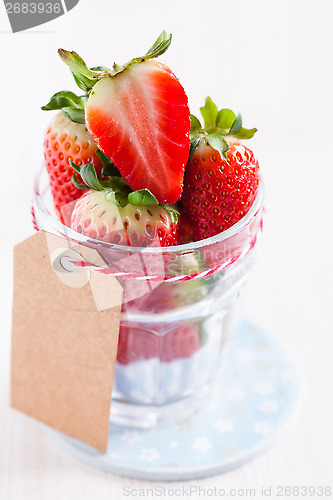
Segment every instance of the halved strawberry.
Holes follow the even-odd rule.
[[[69,65],[79,87],[90,93],[85,109],[85,117],[88,130],[100,149],[110,158],[119,170],[127,184],[134,190],[148,189],[160,203],[172,204],[178,200],[182,191],[184,170],[188,157],[190,145],[189,137],[190,115],[187,96],[179,81],[168,67],[152,59],[165,52],[171,42],[171,38],[164,31],[145,56],[133,59],[122,66],[114,64],[112,70],[90,70],[78,54],[59,49],[59,54],[63,61]]]

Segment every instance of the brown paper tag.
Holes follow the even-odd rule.
[[[77,268],[70,272],[64,270],[63,263],[80,259],[96,265],[105,265],[95,250],[75,244],[61,237],[41,231],[16,246],[14,252],[14,285],[11,386],[11,406],[36,419],[103,452],[107,450],[111,396],[118,341],[122,294],[122,288],[113,276]]]

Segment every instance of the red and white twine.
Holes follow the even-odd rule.
[[[125,272],[121,272],[113,269],[95,266],[86,262],[70,261],[70,263],[78,267],[80,267],[107,275],[112,275],[115,277],[120,277],[130,279],[157,282],[179,282],[206,277],[223,270],[230,266],[250,252],[253,248],[257,240],[257,236],[254,236],[249,246],[237,254],[227,261],[204,271],[193,273],[188,275],[172,276],[152,276],[133,273]]]
[[[227,268],[246,255],[253,249],[257,241],[257,235],[255,235],[247,247],[227,261],[206,270],[186,275],[174,276],[152,276],[120,271],[113,269],[103,267],[99,267],[83,261],[68,261],[77,267],[85,268],[87,270],[98,272],[105,275],[111,275],[115,277],[120,277],[130,279],[157,282],[182,282],[194,279],[204,278]],[[40,231],[37,225],[33,206],[32,205],[31,210],[33,225],[36,231]],[[263,216],[260,222],[260,232],[263,228]]]

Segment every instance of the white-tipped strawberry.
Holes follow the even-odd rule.
[[[122,66],[114,64],[111,70],[103,69],[90,70],[77,53],[59,49],[59,54],[62,59],[71,69],[77,84],[89,94],[85,109],[85,119],[88,130],[100,149],[109,157],[119,170],[127,184],[134,190],[148,189],[160,203],[172,204],[178,200],[182,192],[184,171],[188,158],[190,143],[189,139],[190,115],[187,96],[179,81],[167,66],[153,60],[167,49],[171,42],[171,36],[163,32],[152,47],[143,57],[135,58]]]
[[[77,177],[73,175],[73,180],[76,186],[93,188],[85,193],[78,200],[73,211],[71,219],[71,228],[87,237],[115,244],[138,247],[151,246],[169,246],[177,244],[177,212],[170,206],[160,205],[148,190],[144,190],[133,192],[119,176],[111,176],[108,180],[102,181],[98,180],[92,163],[85,165],[80,169],[71,162],[72,167],[79,173],[85,185],[80,186],[77,182]]]
[[[168,246],[177,244],[176,239],[177,227],[172,221],[169,212],[159,205],[153,206],[136,206],[129,204],[124,207],[119,207],[115,202],[113,189],[109,189],[104,191],[96,191],[90,190],[83,195],[77,202],[74,210],[72,214],[71,227],[76,231],[90,238],[120,245],[125,245],[137,247],[152,246]]]

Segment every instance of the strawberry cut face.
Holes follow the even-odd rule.
[[[148,60],[143,62],[134,64],[115,76],[101,79],[93,88],[85,109],[85,115],[87,128],[99,147],[116,165],[128,185],[134,190],[149,189],[160,203],[172,204],[178,200],[182,191],[184,171],[188,157],[190,144],[189,140],[190,116],[187,97],[184,90],[176,76],[164,65],[154,60]]]

